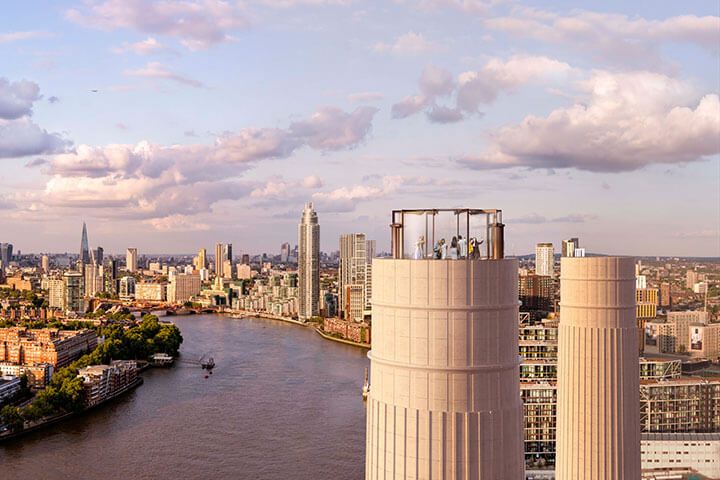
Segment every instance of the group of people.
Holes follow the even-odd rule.
[[[467,258],[474,259],[480,258],[480,246],[483,242],[483,240],[478,241],[474,236],[469,241],[460,235],[453,236],[449,244],[442,238],[434,244],[432,256],[427,258],[442,259],[463,259]],[[425,240],[424,236],[420,236],[415,246],[414,259],[426,259],[425,248]]]

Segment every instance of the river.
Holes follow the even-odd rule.
[[[181,350],[181,359],[192,360],[209,351],[218,365],[207,380],[201,367],[178,361],[173,368],[150,370],[144,373],[145,383],[134,391],[94,411],[0,446],[0,478],[17,480],[32,479],[318,479],[362,479],[364,471],[365,410],[361,395],[364,369],[369,363],[364,350],[323,339],[311,329],[276,321],[259,319],[239,319],[209,315],[172,317],[185,338]]]

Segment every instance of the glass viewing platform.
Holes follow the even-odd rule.
[[[504,225],[502,221],[502,211],[497,209],[420,209],[416,210],[396,210],[392,211],[391,244],[393,258],[400,259],[478,260],[499,259],[504,258]]]

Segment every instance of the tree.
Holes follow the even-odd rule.
[[[21,431],[24,427],[24,419],[19,408],[17,407],[7,405],[0,410],[0,418],[4,424],[5,424],[14,432]]]

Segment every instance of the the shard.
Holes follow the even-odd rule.
[[[85,222],[83,222],[82,234],[80,252],[80,259],[83,264],[89,264],[91,260],[89,246],[87,230]]]

